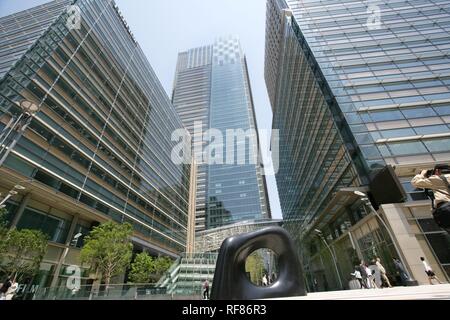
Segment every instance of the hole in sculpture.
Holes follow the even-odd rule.
[[[246,259],[245,266],[245,270],[247,277],[253,285],[262,286],[269,286],[276,281],[279,272],[278,257],[271,249],[262,248],[252,252]]]

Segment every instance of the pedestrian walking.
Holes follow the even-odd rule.
[[[271,278],[273,283],[276,279],[276,275],[275,272],[273,272]]]
[[[409,277],[404,268],[400,260],[396,258],[393,258],[393,261],[396,268],[398,272],[403,286],[406,286],[407,283],[406,282],[408,281]]]
[[[264,274],[262,280],[262,282],[263,286],[267,286],[268,284],[268,282],[266,274]]]
[[[388,278],[386,273],[386,269],[384,267],[381,263],[381,261],[379,257],[377,257],[376,260],[376,264],[380,272],[381,279],[387,284],[389,288],[392,288],[392,286]]]
[[[205,300],[209,300],[209,283],[207,279],[206,278],[203,284],[203,299]]]
[[[381,276],[378,266],[376,264],[376,260],[372,258],[371,263],[369,266],[369,269],[371,269],[373,278],[377,288],[381,288],[382,287],[382,283]]]
[[[355,266],[354,272],[350,274],[353,276],[357,279],[360,285],[360,289],[364,289],[362,288],[365,287],[365,285],[363,285],[363,282],[360,270],[360,268],[359,266]]]
[[[424,257],[420,257],[420,259],[422,262],[424,266],[426,274],[427,274],[430,285],[433,285],[432,281],[433,279],[437,281],[438,281],[439,284],[443,284],[442,283],[437,277],[431,267],[426,261]]]
[[[366,265],[368,264],[364,264],[364,266],[367,276],[368,288],[377,289],[377,286],[375,280],[374,274],[372,270]]]
[[[271,285],[273,282],[272,278],[270,274],[268,274],[267,277],[268,285]]]
[[[0,289],[0,300],[5,300],[6,298],[6,294],[8,290],[11,286],[12,284],[11,277],[8,277],[3,283]]]
[[[365,289],[368,289],[368,275],[367,273],[365,264],[363,260],[362,260],[359,266],[359,270],[361,275],[362,281],[362,283]]]
[[[5,300],[12,300],[14,296],[15,295],[18,288],[18,283],[17,283],[15,278],[13,278],[12,282],[11,280],[11,285],[8,289],[5,295]]]

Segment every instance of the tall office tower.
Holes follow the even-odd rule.
[[[0,192],[4,195],[17,184],[26,188],[15,189],[18,193],[6,202],[11,225],[20,229],[27,228],[43,230],[50,238],[48,252],[41,266],[41,285],[49,285],[52,274],[58,277],[66,265],[79,264],[79,249],[91,227],[108,220],[131,223],[134,227],[133,242],[136,249],[175,257],[186,250],[186,236],[190,175],[190,165],[175,165],[171,160],[171,151],[175,143],[170,140],[172,131],[183,127],[180,119],[140,47],[133,37],[114,2],[105,0],[95,1],[80,0],[76,1],[56,1],[5,17],[0,19],[0,122],[0,130],[4,129],[12,117],[21,116],[20,102],[27,100],[41,107],[0,168]],[[2,156],[12,141],[2,139]],[[80,10],[66,11],[67,6],[74,4]],[[83,235],[73,240],[73,236],[79,233]],[[83,281],[89,276],[83,271]],[[63,255],[65,248],[71,249]]]
[[[410,183],[411,178],[423,168],[432,168],[437,163],[450,163],[450,23],[450,2],[444,1],[412,0],[408,1],[310,0],[268,0],[267,8],[265,78],[274,114],[273,128],[280,130],[280,170],[276,176],[285,225],[296,238],[303,253],[306,272],[311,288],[327,289],[349,287],[343,280],[353,267],[354,259],[364,259],[367,263],[377,256],[384,260],[390,272],[395,272],[392,257],[400,258],[409,274],[422,284],[427,281],[417,257],[424,256],[431,260],[443,278],[450,276],[449,245],[442,230],[437,226],[431,216],[429,203],[422,192],[413,188]],[[406,202],[381,200],[380,194],[393,194],[388,183],[379,194],[375,176],[387,165],[395,165],[395,174],[407,195]],[[382,220],[354,194],[355,190],[369,192]],[[324,250],[319,235],[336,250],[334,257]]]
[[[246,60],[236,37],[220,38],[212,45],[192,49],[179,53],[174,85],[172,101],[185,126],[189,131],[194,140],[193,147],[198,157],[201,152],[206,150],[209,143],[205,138],[205,131],[211,129],[220,130],[224,137],[224,146],[227,142],[225,138],[226,130],[242,130],[257,129]],[[262,174],[262,168],[258,162],[253,163],[249,159],[257,154],[257,143],[253,144],[251,149],[249,142],[239,147],[239,142],[228,141],[233,147],[234,157],[244,146],[247,157],[245,164],[239,164],[235,157],[232,164],[226,164],[226,151],[223,152],[223,164],[214,164],[198,163],[197,188],[196,231],[218,227],[238,221],[270,217],[270,211],[265,180]]]

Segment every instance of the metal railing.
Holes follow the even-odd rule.
[[[147,284],[111,284],[107,287],[104,285],[99,286],[87,285],[80,286],[80,289],[70,289],[66,287],[61,287],[39,288],[35,293],[32,299],[35,300],[146,300],[169,299],[173,299],[172,295],[168,294],[165,287],[155,287],[155,285]]]
[[[177,298],[189,296],[195,299],[202,296],[203,292],[203,282],[207,279],[211,286],[213,281],[215,266],[217,259],[217,253],[181,253],[180,258],[169,270],[171,271],[165,274],[156,285],[167,288],[167,293],[172,295]]]

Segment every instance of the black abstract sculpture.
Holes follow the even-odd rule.
[[[273,298],[279,297],[300,296],[306,295],[303,279],[303,274],[299,259],[293,243],[287,231],[280,227],[268,227],[257,231],[230,237],[224,240],[220,249],[215,271],[211,293],[211,300],[239,300]],[[275,282],[267,287],[259,287],[250,282],[245,271],[245,263],[248,256],[256,250],[263,248],[271,249],[277,255],[279,264],[279,274]]]

